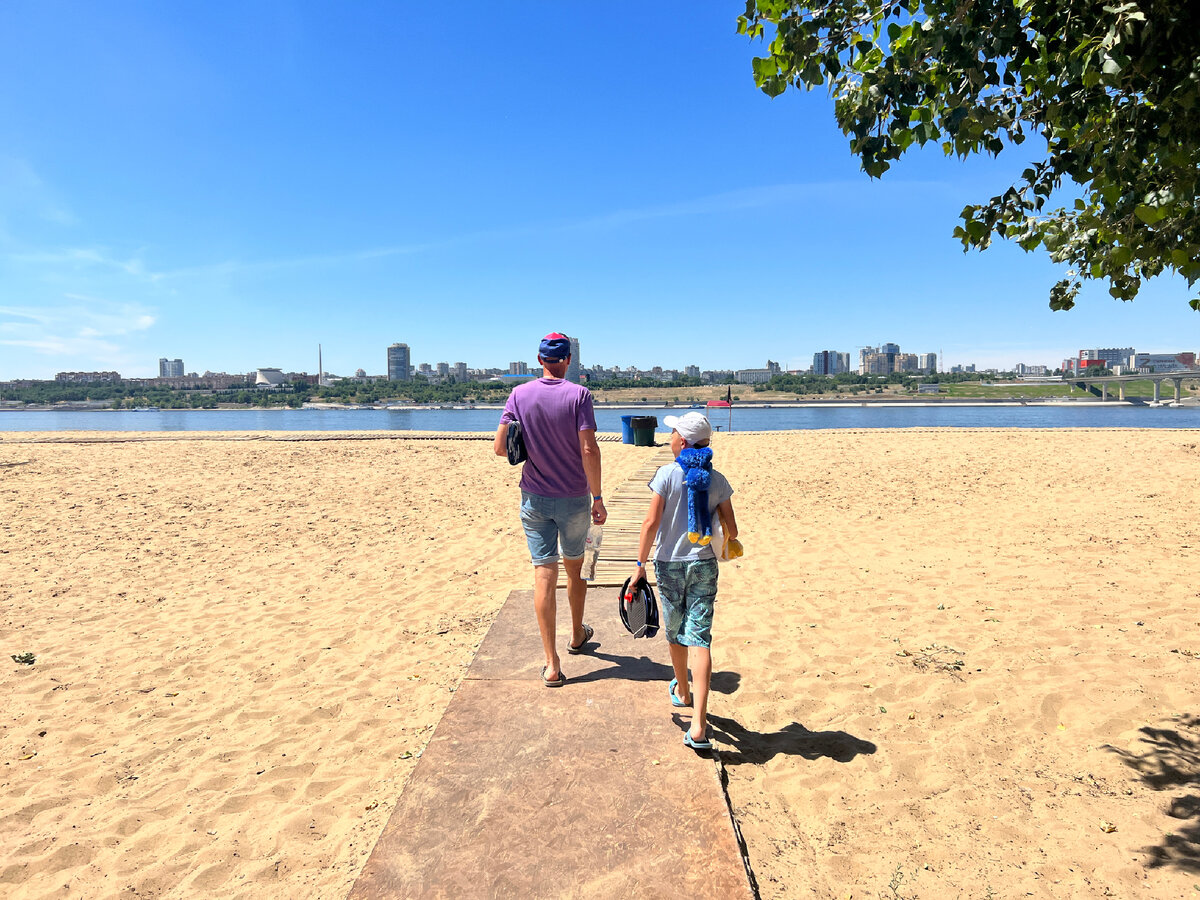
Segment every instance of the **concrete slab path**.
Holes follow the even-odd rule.
[[[514,591],[500,612],[403,791],[398,804],[350,895],[353,900],[388,898],[550,898],[623,897],[751,898],[753,894],[716,762],[682,745],[687,720],[671,707],[665,688],[672,675],[663,638],[633,640],[619,623],[616,591],[591,589],[585,619],[597,630],[591,653],[561,657],[567,685],[549,690],[541,682],[542,653],[533,610],[532,591]],[[560,591],[560,636],[567,605]]]

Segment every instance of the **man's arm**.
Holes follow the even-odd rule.
[[[586,429],[578,432],[583,466],[588,482],[590,492],[594,498],[592,506],[592,519],[595,524],[602,524],[606,521],[607,513],[602,498],[602,477],[601,456],[594,429]]]
[[[509,422],[502,422],[498,428],[495,436],[494,449],[496,455],[502,457],[507,457],[507,435],[509,427]]]

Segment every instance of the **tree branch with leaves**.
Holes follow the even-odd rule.
[[[738,31],[768,43],[768,55],[753,60],[754,81],[771,97],[792,86],[806,90],[826,84],[835,101],[835,117],[869,176],[879,177],[912,146],[938,142],[947,156],[995,155],[1034,136],[1042,138],[1045,156],[1025,169],[1018,181],[985,203],[965,206],[954,232],[966,250],[987,248],[995,236],[1015,241],[1028,252],[1040,247],[1069,271],[1050,291],[1051,309],[1071,309],[1084,280],[1107,281],[1112,297],[1132,301],[1146,279],[1173,270],[1195,287],[1200,269],[1200,4],[1175,0],[925,0],[833,0],[818,3],[748,0]],[[1052,208],[1052,198],[1073,182],[1071,205]],[[1199,311],[1200,296],[1189,301]]]

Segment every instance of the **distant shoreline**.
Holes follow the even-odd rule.
[[[841,399],[802,401],[774,401],[770,402],[734,401],[731,406],[736,409],[803,408],[883,408],[1027,406],[1141,406],[1147,403],[1135,400],[1066,399],[1062,398],[1043,399],[981,398],[959,399],[953,398],[935,399],[931,398],[911,399],[889,397],[855,400]],[[348,411],[364,410],[379,411],[418,411],[503,410],[502,404],[445,405],[435,404],[375,405],[319,403],[306,405],[298,409],[285,406],[230,406],[207,409],[186,407],[143,410],[63,405],[44,406],[0,407],[0,412],[89,412],[104,413],[159,412],[218,413],[222,412],[319,411],[327,410]],[[680,404],[652,401],[611,401],[595,400],[595,407],[607,409],[709,409],[703,404]],[[722,410],[729,408],[722,406],[711,409]]]

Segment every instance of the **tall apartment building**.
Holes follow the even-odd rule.
[[[387,372],[389,381],[410,381],[410,347],[404,343],[394,343],[387,348]]]
[[[860,350],[859,359],[859,374],[887,375],[899,371],[906,371],[899,366],[913,366],[909,371],[914,371],[918,361],[914,355],[911,363],[907,358],[910,354],[901,354],[899,345],[894,343],[886,343],[878,347],[865,347]]]
[[[840,353],[836,351],[825,350],[814,353],[812,368],[813,374],[830,376],[843,373],[848,370],[848,364],[849,354]]]
[[[577,338],[569,338],[571,358],[566,375],[566,380],[576,383],[580,383],[580,344]]]
[[[919,360],[916,354],[897,353],[894,355],[893,372],[914,373],[918,371]]]
[[[436,365],[436,372],[439,377],[448,377],[450,369],[448,362],[438,362]]]
[[[510,375],[529,375],[529,366],[524,362],[516,361],[514,362],[510,362],[508,371]]]
[[[869,375],[888,375],[894,371],[894,355],[885,354],[880,352],[866,354],[860,357],[860,374]]]
[[[701,374],[701,371],[698,366],[693,365],[685,366],[685,374],[689,377],[699,378]]]
[[[169,360],[165,358],[159,358],[159,378],[178,377],[184,377],[184,362],[180,359]]]
[[[468,375],[468,370],[465,362],[455,362],[453,368],[453,374],[459,381],[467,379]]]
[[[859,355],[859,366],[858,370],[859,374],[869,374],[867,370],[867,360],[868,356],[876,355],[880,353],[880,347],[869,347],[860,348]]]
[[[937,374],[937,353],[918,354],[918,370],[927,374]]]

